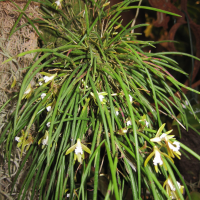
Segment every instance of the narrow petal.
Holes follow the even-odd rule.
[[[146,166],[150,159],[154,156],[155,152],[153,151],[146,159],[144,164],[144,168]]]
[[[160,135],[163,129],[164,129],[165,123],[158,129],[156,136],[156,137]]]
[[[82,149],[88,153],[91,154],[91,150],[86,146],[82,144],[81,145]]]
[[[70,153],[75,150],[76,146],[76,144],[72,146],[67,150],[65,155],[69,154]]]

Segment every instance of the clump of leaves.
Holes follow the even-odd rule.
[[[45,41],[43,48],[19,54],[19,57],[29,53],[38,52],[36,61],[31,65],[24,79],[19,93],[17,106],[12,118],[6,127],[0,139],[1,143],[6,142],[7,158],[9,162],[12,148],[15,143],[15,138],[20,143],[21,153],[26,155],[16,176],[15,182],[28,157],[33,156],[33,161],[30,167],[29,172],[21,187],[19,198],[24,199],[28,188],[32,184],[31,200],[38,191],[41,199],[62,199],[68,197],[87,199],[91,194],[93,199],[97,199],[101,175],[105,177],[107,182],[106,193],[100,190],[105,199],[114,196],[117,200],[126,198],[126,188],[132,188],[132,199],[140,199],[148,193],[154,199],[168,199],[172,198],[183,199],[182,191],[184,186],[189,197],[187,187],[173,160],[175,156],[181,157],[180,147],[184,149],[200,160],[198,155],[179,142],[164,129],[165,124],[161,120],[161,113],[175,119],[179,125],[188,128],[188,124],[185,112],[186,108],[195,115],[190,104],[181,89],[182,85],[168,72],[167,68],[186,74],[178,67],[176,62],[160,53],[155,54],[142,51],[143,47],[147,45],[153,46],[153,42],[138,41],[135,34],[130,31],[147,24],[141,24],[128,28],[131,22],[124,27],[121,25],[120,16],[122,11],[135,8],[144,8],[158,11],[158,9],[139,6],[128,6],[132,1],[126,0],[109,8],[109,2],[95,1],[78,2],[78,11],[77,7],[77,1],[72,2],[59,1],[54,5],[46,0],[41,2],[44,15],[42,19],[34,20],[53,32],[59,38],[53,44]],[[30,85],[31,80],[40,72],[41,79],[36,80],[36,85]],[[179,110],[181,117],[181,122],[176,118],[175,110]],[[31,134],[31,125],[36,124],[36,132]],[[178,175],[181,183],[177,182],[174,172]],[[174,91],[179,91],[179,96],[174,95]],[[94,192],[88,192],[89,189]],[[58,40],[62,40],[62,44]],[[10,58],[7,62],[14,58]]]

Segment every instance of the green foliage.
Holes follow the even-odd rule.
[[[186,115],[186,111],[182,104],[196,116],[189,102],[181,90],[182,85],[166,70],[169,68],[185,74],[174,61],[164,56],[165,52],[155,54],[143,52],[142,47],[146,45],[154,45],[150,42],[138,41],[135,34],[130,32],[134,29],[145,25],[137,25],[130,28],[120,25],[120,15],[123,10],[138,8],[137,6],[128,7],[132,1],[126,0],[112,7],[105,9],[106,2],[98,1],[86,1],[85,6],[80,2],[77,11],[77,1],[62,2],[61,7],[52,6],[52,2],[46,1],[39,1],[44,11],[43,19],[36,19],[33,23],[40,23],[46,28],[56,33],[58,39],[62,39],[63,45],[53,39],[49,41],[48,37],[44,36],[47,45],[39,49],[17,55],[19,57],[29,53],[38,52],[37,59],[30,67],[24,79],[19,93],[17,106],[12,119],[5,129],[0,138],[0,144],[6,141],[7,159],[10,160],[11,151],[16,139],[23,133],[20,142],[21,149],[26,155],[16,176],[15,182],[28,157],[33,156],[33,161],[30,167],[29,172],[21,187],[19,198],[24,199],[28,188],[32,183],[32,193],[31,200],[39,192],[41,199],[65,199],[68,194],[73,198],[87,199],[88,195],[87,189],[93,189],[93,199],[97,199],[100,180],[103,175],[108,183],[105,200],[114,196],[117,200],[122,199],[127,199],[125,188],[131,188],[133,199],[140,199],[149,191],[152,199],[169,199],[172,195],[176,198],[183,199],[181,192],[182,188],[176,180],[173,170],[177,173],[189,196],[189,192],[185,183],[173,162],[174,155],[180,155],[179,148],[175,144],[175,138],[163,135],[166,131],[160,117],[161,113],[174,119],[183,126],[189,127]],[[191,150],[180,143],[181,147],[199,159],[200,157]],[[160,172],[167,182],[160,181],[156,172]],[[181,122],[176,118],[175,109],[180,112]],[[36,124],[36,132],[31,132],[32,124]],[[160,140],[158,144],[152,140],[156,136]],[[36,80],[36,84],[29,87],[32,79]],[[158,11],[158,9],[138,6],[142,8]],[[178,90],[181,98],[173,94]],[[34,78],[40,73],[40,79]],[[28,151],[24,146],[29,146]],[[168,99],[171,95],[173,100]]]

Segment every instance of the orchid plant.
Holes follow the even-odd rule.
[[[191,91],[199,93],[177,81],[167,70],[169,68],[186,75],[186,73],[180,69],[175,61],[165,56],[166,52],[156,53],[146,52],[142,49],[148,45],[154,47],[155,43],[150,41],[146,42],[137,40],[137,35],[132,30],[148,24],[139,24],[130,27],[132,21],[125,26],[122,25],[121,14],[124,10],[144,8],[172,15],[176,14],[149,7],[137,6],[131,6],[131,0],[125,0],[111,7],[109,1],[54,1],[44,0],[40,1],[44,17],[34,20],[32,26],[36,22],[49,29],[48,33],[41,35],[43,43],[42,49],[37,49],[17,55],[19,57],[31,53],[37,53],[33,64],[29,66],[18,96],[16,109],[0,137],[0,143],[5,144],[9,168],[12,147],[16,145],[21,149],[23,160],[14,181],[14,185],[21,171],[30,155],[33,159],[29,171],[21,187],[18,195],[19,199],[26,199],[28,188],[31,188],[30,199],[59,199],[64,199],[68,197],[76,199],[96,199],[100,195],[107,199],[128,199],[126,191],[131,191],[131,199],[179,199],[183,200],[183,187],[191,200],[188,188],[174,162],[175,156],[181,159],[181,151],[187,151],[200,160],[200,156],[176,140],[171,130],[165,130],[165,121],[162,121],[161,114],[166,115],[177,121],[177,125],[188,129],[188,124],[185,109],[189,110],[196,116],[185,94],[181,91],[180,87],[184,87]],[[43,36],[52,33],[53,41],[46,41]],[[182,122],[176,118],[175,110],[180,112]],[[173,94],[178,89],[181,98]],[[188,103],[184,109],[182,105],[186,100]],[[31,132],[34,123],[36,130]],[[4,62],[13,61],[15,57]],[[105,186],[103,190],[100,184]],[[186,56],[190,55],[180,53]]]

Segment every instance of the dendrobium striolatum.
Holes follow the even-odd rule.
[[[91,152],[89,148],[82,144],[80,139],[78,137],[77,142],[77,143],[69,148],[66,152],[66,155],[72,152],[73,151],[75,151],[74,157],[74,161],[76,161],[76,160],[80,163],[82,164],[82,162],[84,158],[84,151],[85,151],[90,154],[91,154]]]

